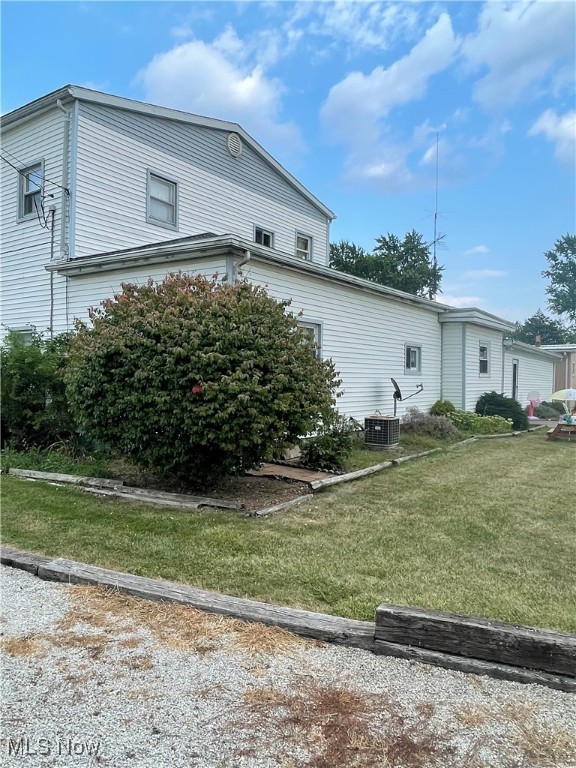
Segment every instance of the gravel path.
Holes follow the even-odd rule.
[[[90,587],[74,587],[44,582],[23,571],[0,568],[2,595],[2,738],[0,742],[0,764],[10,766],[109,766],[114,768],[275,767],[351,768],[358,766],[385,768],[483,768],[576,767],[576,696],[542,687],[503,682],[305,640],[279,630],[200,613],[187,607],[147,602]]]

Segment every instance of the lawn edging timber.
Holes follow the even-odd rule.
[[[539,684],[569,692],[576,692],[576,635],[529,627],[525,627],[468,616],[401,606],[382,605],[378,607],[374,622],[356,620],[269,604],[195,588],[172,582],[138,576],[101,568],[62,558],[53,558],[2,545],[0,549],[0,562],[4,565],[25,570],[42,579],[70,584],[83,584],[112,589],[140,598],[183,604],[204,611],[283,628],[296,634],[338,644],[443,667],[449,669],[529,684]],[[530,660],[531,669],[500,662],[498,658]],[[478,658],[473,655],[488,639],[491,659]],[[468,642],[459,644],[453,638],[467,636]],[[450,625],[447,634],[438,629],[441,624]],[[562,669],[566,674],[551,673],[549,669]],[[473,637],[477,628],[480,632],[478,642]],[[458,649],[459,655],[441,649]],[[410,639],[418,645],[409,645]]]

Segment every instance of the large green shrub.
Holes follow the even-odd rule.
[[[26,450],[32,447],[42,448],[68,439],[75,434],[75,426],[67,404],[64,376],[67,363],[67,352],[70,341],[70,334],[63,334],[52,339],[46,339],[35,332],[28,341],[15,331],[7,335],[0,351],[2,372],[1,387],[2,409],[1,413],[2,443],[18,450]]]
[[[437,400],[431,407],[429,411],[430,415],[441,416],[448,416],[457,409],[452,402],[448,400]]]
[[[475,413],[456,410],[449,414],[448,418],[461,431],[473,434],[497,434],[509,432],[513,429],[512,421],[499,416],[482,416]]]
[[[427,414],[414,407],[408,408],[401,422],[401,433],[408,434],[425,435],[441,439],[451,438],[459,436],[456,428],[449,419],[444,416],[440,416]]]
[[[332,422],[322,425],[315,436],[302,442],[300,463],[304,466],[315,469],[323,470],[342,471],[345,467],[345,461],[353,449],[357,441],[357,432],[359,425],[355,420],[336,414]]]
[[[528,428],[528,421],[527,416],[522,407],[514,398],[510,398],[498,393],[494,391],[483,393],[476,403],[475,412],[480,415],[497,415],[509,420],[511,418],[514,430],[523,430]]]
[[[230,285],[198,276],[170,275],[161,284],[124,285],[121,293],[90,312],[91,327],[79,323],[68,378],[68,395],[74,411],[88,435],[122,451],[144,469],[150,469],[196,485],[213,479],[217,474],[246,470],[277,453],[332,417],[338,379],[331,362],[321,360],[295,317],[285,312],[289,302],[277,302],[262,289],[243,282]]]

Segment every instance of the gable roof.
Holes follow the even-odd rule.
[[[336,215],[308,190],[252,137],[237,123],[203,116],[122,97],[74,85],[66,85],[0,117],[0,124],[4,130],[8,128],[38,115],[55,107],[58,101],[65,104],[76,100],[145,115],[238,134],[247,145],[268,165],[284,178],[287,183],[295,189],[327,217],[332,221]]]

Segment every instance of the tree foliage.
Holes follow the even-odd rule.
[[[21,333],[11,332],[5,339],[0,353],[2,370],[1,389],[2,411],[2,442],[22,451],[34,447],[45,448],[55,443],[67,440],[75,434],[75,427],[68,407],[65,389],[64,373],[67,365],[67,351],[70,341],[70,334],[63,334],[53,339],[46,339],[34,332],[30,340],[25,340]]]
[[[161,284],[123,285],[121,293],[90,312],[91,325],[78,324],[78,334],[73,346],[68,381],[68,395],[74,411],[87,433],[130,456],[140,467],[176,477],[187,484],[200,484],[211,480],[218,474],[246,470],[333,417],[335,390],[340,383],[330,361],[321,360],[294,316],[286,313],[287,302],[276,302],[262,289],[243,282],[230,285],[198,276],[170,275]]]
[[[548,316],[539,308],[534,315],[528,318],[522,323],[516,323],[514,334],[516,340],[529,344],[535,344],[536,337],[539,336],[542,344],[559,344],[568,343],[571,337],[569,330],[560,322]]]
[[[576,325],[576,235],[567,234],[555,241],[554,248],[544,253],[548,263],[548,268],[542,272],[543,276],[547,277],[550,282],[547,288],[547,293],[550,298],[548,302],[551,310],[560,315],[566,315],[571,323]]]
[[[362,248],[346,241],[330,245],[330,266],[341,271],[399,290],[419,296],[433,296],[439,292],[443,268],[433,262],[430,245],[425,242],[422,235],[413,230],[406,234],[402,240],[390,233],[377,238],[375,247],[370,254]]]

